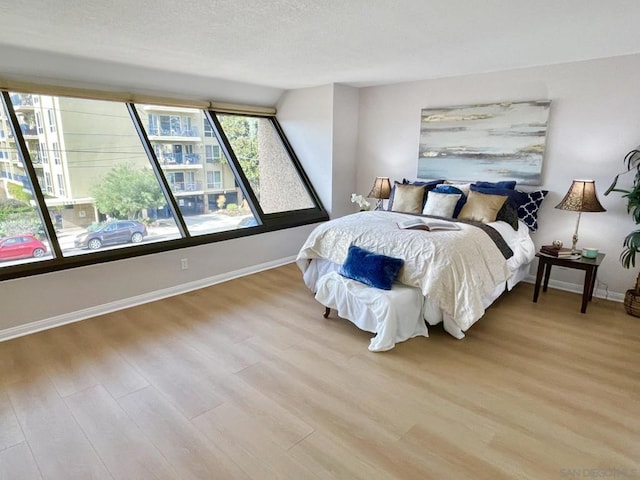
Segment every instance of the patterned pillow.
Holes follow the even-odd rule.
[[[518,216],[529,228],[533,232],[537,231],[538,226],[537,221],[537,215],[542,202],[548,193],[548,190],[537,190],[539,191],[527,192],[522,192],[526,197],[527,201],[518,207]]]

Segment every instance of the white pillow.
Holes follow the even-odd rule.
[[[461,194],[452,194],[430,191],[428,194],[426,203],[422,212],[425,215],[429,215],[452,218],[457,202],[461,198]]]
[[[438,184],[441,185],[447,185],[455,187],[462,191],[465,196],[468,196],[470,191],[471,183],[461,183],[450,181],[446,181],[442,184]]]

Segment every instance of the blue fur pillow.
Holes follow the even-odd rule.
[[[385,290],[390,290],[399,273],[404,263],[402,259],[395,258],[370,252],[352,244],[349,248],[347,257],[339,272],[343,276],[360,282],[369,286]]]

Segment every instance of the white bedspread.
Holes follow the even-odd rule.
[[[396,222],[404,220],[412,216],[394,212],[374,211],[362,212],[332,220],[320,225],[313,230],[298,254],[297,263],[304,273],[310,260],[318,258],[327,259],[337,264],[342,264],[346,258],[349,245],[354,244],[365,249],[390,256],[404,259],[405,263],[398,279],[400,283],[419,288],[423,295],[450,317],[463,332],[484,314],[483,300],[510,276],[510,271],[507,261],[488,235],[476,227],[459,222],[460,231],[440,231],[430,232],[398,229]]]

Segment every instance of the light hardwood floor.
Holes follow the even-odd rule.
[[[485,479],[640,478],[640,319],[625,315],[623,305],[595,298],[585,315],[581,315],[580,296],[552,289],[532,304],[532,285],[522,284],[496,302],[461,342],[434,326],[429,337],[412,339],[383,354],[367,352],[370,335],[333,315],[327,320],[293,264],[172,298],[17,339],[0,344],[0,478],[5,479],[296,479]]]

